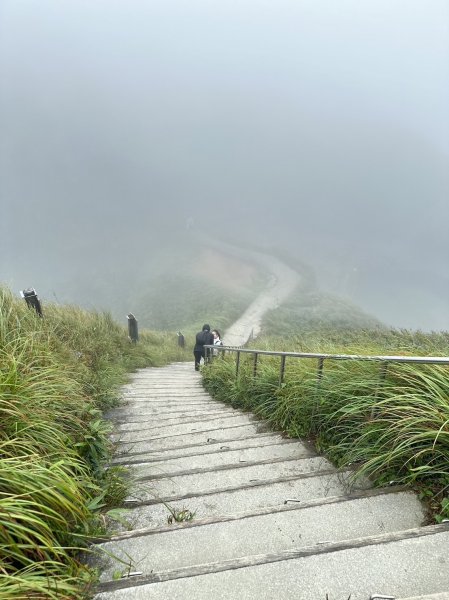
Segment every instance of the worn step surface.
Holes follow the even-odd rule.
[[[337,543],[323,544],[277,554],[253,555],[244,559],[210,563],[197,567],[180,568],[141,577],[139,582],[130,579],[104,584],[104,592],[99,594],[98,600],[153,599],[185,600],[193,598],[197,600],[246,598],[244,600],[301,600],[328,599],[368,600],[375,593],[397,597],[424,594],[430,589],[436,592],[444,592],[449,589],[449,561],[447,550],[449,543],[449,529],[443,525],[415,530],[364,538]]]
[[[353,471],[336,472],[333,468],[332,471],[318,474],[312,473],[280,479],[251,482],[245,485],[231,486],[199,495],[195,492],[190,494],[183,493],[177,496],[158,497],[156,483],[154,487],[155,495],[144,493],[140,496],[130,497],[126,507],[135,507],[126,515],[135,528],[154,526],[160,526],[166,523],[170,513],[168,506],[174,509],[189,509],[200,519],[216,516],[234,514],[252,510],[283,506],[287,502],[305,502],[315,498],[327,498],[333,496],[349,494],[353,490],[365,484],[352,481]]]
[[[113,526],[116,534],[112,540],[97,545],[102,582],[96,600],[149,599],[192,600],[210,599],[285,600],[337,600],[367,600],[375,593],[404,598],[446,593],[449,589],[448,547],[449,535],[448,525],[422,527],[427,515],[414,493],[402,489],[372,490],[366,480],[354,480],[352,470],[339,471],[308,444],[269,430],[266,423],[210,399],[191,363],[179,363],[160,369],[141,370],[123,390],[123,404],[109,413],[116,425],[113,437],[118,450],[113,463],[128,466],[132,484],[123,520]],[[169,524],[183,512],[194,520]],[[138,576],[127,577],[133,570]],[[443,596],[431,600],[446,600]]]
[[[151,422],[147,423],[135,424],[126,428],[121,427],[120,432],[111,436],[113,440],[122,443],[136,440],[161,438],[162,437],[167,437],[171,438],[186,434],[199,433],[213,429],[221,429],[232,428],[243,425],[248,425],[254,427],[256,432],[260,424],[253,418],[243,414],[239,415],[222,416],[212,419],[185,419],[177,423],[163,421],[157,423]]]
[[[398,492],[394,494],[382,494],[375,496],[341,500],[336,498],[331,502],[305,506],[282,507],[278,510],[263,514],[244,514],[232,519],[218,519],[207,522],[195,522],[189,527],[142,530],[133,534],[125,534],[120,538],[102,545],[108,556],[116,556],[123,560],[130,555],[143,573],[170,570],[175,564],[178,568],[238,558],[253,554],[274,553],[330,541],[328,532],[332,531],[332,541],[341,541],[359,537],[419,527],[425,519],[425,514],[415,495],[407,492]],[[111,579],[117,567],[117,560],[111,558],[103,564],[102,582]]]
[[[165,452],[165,458],[163,455],[156,458],[151,454],[146,457],[139,456],[129,457],[127,462],[123,457],[120,464],[137,465],[148,473],[152,469],[158,471],[162,469],[164,473],[168,475],[198,468],[208,468],[212,469],[222,466],[247,464],[270,460],[287,459],[296,459],[312,457],[314,452],[304,444],[296,443],[288,443],[284,441],[280,443],[263,446],[238,448],[234,450],[220,446],[220,451],[207,453],[192,453],[175,457],[171,456],[169,450]]]
[[[136,462],[154,461],[163,460],[168,458],[198,456],[204,454],[226,454],[226,452],[232,450],[258,448],[263,448],[266,446],[290,443],[297,443],[292,440],[287,440],[280,435],[269,433],[259,433],[245,438],[229,439],[220,441],[212,440],[204,442],[182,445],[171,446],[166,449],[155,450],[150,448],[142,451],[135,451],[131,448],[124,449],[120,447],[117,448],[117,453],[113,462],[118,464],[130,461]]]
[[[230,425],[225,428],[221,428],[211,424],[205,429],[198,432],[188,433],[172,434],[166,431],[147,435],[145,433],[137,434],[134,439],[129,439],[120,443],[120,447],[123,449],[136,452],[141,451],[162,450],[180,446],[197,445],[202,443],[225,442],[229,440],[243,439],[249,436],[253,436],[258,433],[266,430],[266,424],[244,424]]]
[[[427,595],[422,595],[405,598],[400,599],[399,597],[397,600],[449,600],[449,591],[445,592]]]
[[[260,464],[252,464],[242,463],[238,465],[225,465],[219,468],[211,468],[207,466],[201,469],[166,476],[162,468],[156,469],[147,465],[135,467],[131,472],[136,479],[131,486],[131,494],[140,494],[148,488],[148,483],[157,483],[157,492],[161,497],[184,495],[195,493],[207,493],[230,486],[243,486],[248,483],[296,476],[308,473],[315,473],[321,471],[330,471],[333,467],[327,460],[321,457],[285,460],[281,459]]]

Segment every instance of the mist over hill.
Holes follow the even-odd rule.
[[[138,307],[146,322],[176,325],[167,314],[185,303],[192,315],[203,310],[201,286],[241,307],[258,288],[264,275],[242,282],[231,269],[198,270],[207,254],[203,242],[209,236],[245,247],[274,250],[313,271],[317,288],[353,303],[389,325],[430,330],[449,329],[449,238],[447,234],[449,174],[449,9],[445,0],[436,0],[430,7],[414,0],[350,2],[308,1],[217,3],[206,0],[155,2],[56,1],[4,0],[0,7],[0,115],[2,134],[0,153],[0,279],[17,291],[33,285],[44,298],[109,309],[119,316]],[[160,297],[165,297],[163,316]]]

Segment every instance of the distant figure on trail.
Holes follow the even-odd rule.
[[[218,346],[222,346],[223,345],[223,341],[221,340],[221,336],[219,331],[216,329],[215,328],[212,332],[214,339],[214,345]],[[219,354],[218,350],[216,350],[214,349],[213,353],[215,357],[216,356]]]
[[[131,313],[130,312],[127,316],[128,322],[128,334],[130,339],[133,344],[137,343],[138,339],[138,323],[135,316]]]
[[[195,359],[195,370],[198,371],[200,367],[201,358],[205,359],[205,345],[210,345],[214,344],[214,337],[211,332],[209,324],[204,324],[202,330],[196,334],[195,346],[193,351]]]
[[[178,346],[183,349],[184,349],[185,345],[185,340],[184,335],[180,332],[182,331],[178,331],[177,333],[178,339]]]

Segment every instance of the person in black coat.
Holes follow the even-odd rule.
[[[214,337],[210,330],[210,326],[208,324],[204,324],[201,331],[196,334],[194,350],[193,351],[195,359],[195,370],[198,371],[200,367],[201,358],[205,359],[205,345],[214,345]]]

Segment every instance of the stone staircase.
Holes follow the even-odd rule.
[[[194,371],[192,362],[142,370],[124,388],[124,405],[110,413],[116,425],[114,437],[119,449],[114,463],[128,466],[133,478],[131,494],[127,501],[129,528],[119,523],[111,540],[97,545],[96,563],[102,573],[96,600],[235,600],[366,600],[378,598],[449,600],[449,524],[423,526],[426,520],[425,509],[414,494],[402,488],[371,489],[368,481],[353,480],[351,470],[337,470],[306,443],[289,439],[269,430],[262,421],[212,400],[201,385],[201,375]]]

